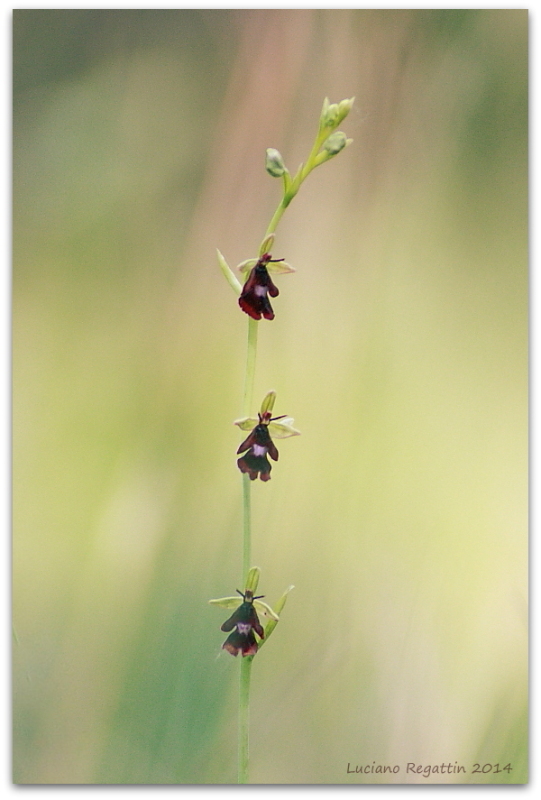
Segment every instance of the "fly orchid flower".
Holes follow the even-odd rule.
[[[254,600],[259,600],[264,596],[254,596],[251,591],[247,590],[243,593],[237,589],[238,594],[242,597],[243,601],[231,617],[222,624],[221,630],[225,632],[231,632],[222,647],[235,657],[241,652],[243,656],[255,655],[258,649],[255,633],[257,633],[260,639],[264,639],[264,631],[254,605]]]
[[[270,274],[286,274],[295,270],[282,259],[273,259],[269,252],[263,252],[257,260],[251,259],[241,263],[238,268],[246,277],[238,302],[241,309],[255,320],[259,320],[263,317],[269,320],[273,320],[275,315],[268,296],[273,297],[278,297],[279,291],[272,279]]]
[[[260,602],[263,595],[255,597],[255,592],[259,579],[260,571],[258,567],[253,567],[248,574],[245,591],[236,590],[240,597],[227,597],[209,601],[213,604],[228,608],[235,608],[234,613],[221,625],[221,630],[230,633],[222,647],[235,657],[240,653],[244,656],[252,656],[256,654],[259,646],[255,634],[262,640],[265,638],[265,633],[258,616],[258,612],[274,623],[273,628],[279,620],[279,616],[266,603]]]
[[[237,450],[237,454],[245,453],[236,461],[241,473],[247,473],[252,481],[258,478],[265,482],[270,480],[271,465],[267,457],[268,454],[274,461],[278,460],[279,454],[272,438],[287,438],[301,433],[293,427],[293,418],[283,415],[276,417],[272,417],[272,409],[276,396],[275,392],[269,392],[264,399],[257,419],[253,418],[244,418],[234,421],[242,431],[250,431],[249,435],[241,444]]]

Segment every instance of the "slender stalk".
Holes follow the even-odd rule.
[[[240,674],[239,697],[238,754],[238,784],[247,784],[249,781],[249,711],[250,687],[251,671],[253,657],[249,656],[241,658]]]
[[[243,404],[243,412],[245,416],[249,416],[252,409],[253,391],[254,385],[257,348],[258,322],[249,317],[248,326],[248,333],[246,367]],[[251,565],[251,482],[247,474],[243,474],[243,556],[242,560],[243,568],[242,580],[243,585]]]
[[[265,236],[275,232],[277,226],[285,210],[289,204],[293,196],[284,195],[284,197],[278,206],[268,226],[266,231]]]
[[[253,394],[257,348],[258,322],[250,317],[248,321],[248,334],[247,353],[243,405],[243,414],[248,417],[251,411]]]
[[[251,565],[251,482],[248,474],[243,474],[243,542],[243,585]]]
[[[252,657],[241,657],[240,672],[239,696],[238,745],[238,784],[248,784],[249,755],[250,687]],[[253,390],[254,386],[257,349],[258,322],[249,317],[248,326],[247,352],[243,404],[243,412],[245,416],[249,416],[252,410]],[[242,579],[244,587],[251,564],[251,482],[248,474],[243,474],[243,534]]]

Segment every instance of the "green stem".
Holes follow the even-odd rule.
[[[248,335],[247,354],[243,406],[243,414],[248,417],[252,409],[252,405],[257,349],[258,321],[249,317],[248,326]]]
[[[246,784],[249,782],[248,772],[249,766],[249,702],[251,670],[253,657],[249,656],[241,659],[240,675],[239,708],[238,749],[238,784]]]
[[[243,474],[243,563],[243,587],[251,565],[251,482],[248,474]]]
[[[294,194],[292,195],[289,193],[285,194],[277,208],[270,222],[266,231],[265,236],[275,232],[277,226],[285,210],[293,198]]]
[[[252,657],[241,657],[240,672],[239,697],[238,742],[238,784],[248,784],[249,753],[249,701]],[[248,324],[248,333],[246,367],[243,403],[243,412],[245,416],[249,416],[252,410],[253,395],[257,349],[258,322],[250,317]],[[243,474],[243,534],[242,579],[244,587],[251,564],[251,482],[247,474]]]
[[[241,657],[239,693],[238,761],[238,784],[248,784],[249,757],[249,705],[251,669],[253,657]],[[250,318],[248,324],[248,333],[246,367],[243,403],[243,416],[250,416],[252,407],[257,348],[258,321]],[[300,168],[292,183],[284,194],[268,226],[265,236],[274,233],[283,213],[299,190],[301,184],[315,165],[314,160],[321,145],[321,132],[316,140],[306,164]],[[243,581],[246,580],[251,564],[251,482],[247,474],[243,474]]]

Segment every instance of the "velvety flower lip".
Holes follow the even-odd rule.
[[[263,317],[269,320],[273,320],[275,315],[268,296],[275,298],[279,295],[279,291],[272,279],[270,273],[273,272],[282,274],[294,271],[292,267],[281,259],[272,259],[271,253],[265,252],[255,261],[250,259],[240,264],[238,269],[242,272],[249,272],[238,301],[242,310],[255,320],[259,320]]]

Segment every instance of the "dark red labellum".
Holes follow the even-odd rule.
[[[269,320],[273,320],[275,315],[269,300],[268,295],[275,297],[279,295],[279,290],[274,284],[268,272],[266,265],[270,262],[284,260],[282,259],[272,259],[270,253],[266,253],[259,258],[256,264],[252,269],[243,287],[239,300],[239,304],[242,310],[254,319],[259,320],[263,317]]]

